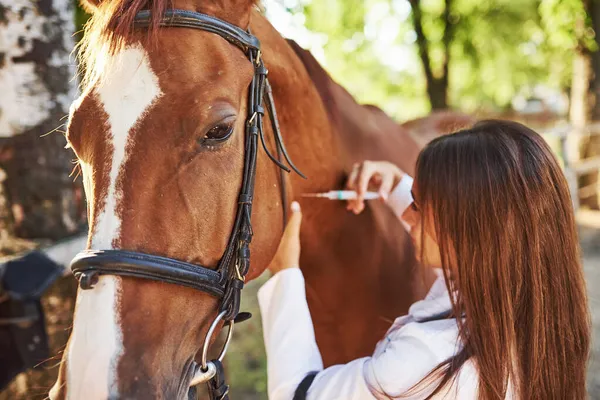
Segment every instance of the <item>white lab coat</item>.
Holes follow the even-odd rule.
[[[308,400],[359,400],[386,398],[377,395],[377,391],[393,396],[401,394],[418,382],[440,363],[453,356],[461,348],[456,319],[430,320],[436,316],[447,313],[451,308],[449,295],[441,272],[424,300],[416,302],[410,307],[408,315],[397,318],[385,336],[377,345],[372,356],[354,360],[344,365],[336,365],[325,369],[315,340],[314,330],[305,295],[304,279],[300,270],[296,268],[282,271],[276,274],[260,289],[258,296],[261,312],[267,357],[268,383],[268,394],[270,400],[291,400],[298,385],[310,371],[319,371],[308,392]],[[477,372],[469,360],[461,370],[455,383],[442,393],[437,395],[434,399],[475,399],[477,394]],[[412,179],[405,176],[394,190],[388,202],[398,218],[413,199],[410,194]],[[417,394],[404,398],[409,400],[424,399],[430,394],[436,385],[432,385]]]

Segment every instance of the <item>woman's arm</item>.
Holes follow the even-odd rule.
[[[311,398],[331,399],[370,399],[369,392],[362,376],[364,358],[342,366],[331,367],[323,371],[323,363],[316,342],[312,321],[306,299],[304,278],[299,268],[300,245],[299,234],[302,217],[299,204],[294,202],[292,206],[292,213],[277,251],[268,268],[275,275],[259,290],[258,297],[261,312],[264,338],[267,355],[268,391],[270,400],[291,400],[300,382],[311,372],[319,372],[311,388]],[[315,387],[320,387],[319,394],[313,395]]]
[[[283,398],[293,398],[284,396],[294,391],[302,379],[311,371],[319,371],[323,369],[323,363],[315,340],[314,329],[306,301],[304,281],[301,271],[297,268],[290,268],[276,274],[258,291],[258,297],[261,314],[268,365],[267,369],[270,399]]]
[[[320,353],[317,347],[311,318],[306,301],[304,279],[300,270],[296,268],[290,268],[282,271],[273,276],[259,291],[258,296],[262,319],[264,337],[267,355],[268,387],[268,399],[273,400],[292,400],[299,383],[311,372],[318,372],[308,391],[307,400],[365,400],[376,399],[373,393],[385,392],[391,395],[396,395],[404,392],[417,382],[442,360],[437,359],[431,349],[415,334],[396,332],[389,333],[375,356],[357,359],[342,365],[337,365],[324,369]]]
[[[320,372],[311,386],[311,399],[373,399],[363,377],[363,370],[366,358],[356,360],[348,364],[332,367],[324,371],[321,356],[316,343],[312,321],[306,301],[304,279],[300,270],[295,267],[277,273],[260,289],[258,296],[262,319],[267,358],[268,388],[268,399],[273,400],[291,400],[300,382],[311,372]]]
[[[373,392],[401,393],[415,383],[442,360],[436,360],[432,352],[417,335],[399,335],[392,332],[381,342],[377,356],[358,359],[343,365],[336,365],[323,370],[323,362],[316,342],[313,325],[306,299],[304,278],[299,268],[300,245],[299,234],[302,217],[299,205],[293,202],[291,216],[277,251],[268,269],[275,275],[260,289],[258,295],[262,318],[264,339],[267,354],[268,390],[270,400],[291,400],[300,382],[311,372],[318,372],[308,392],[308,399],[347,400],[357,400],[374,399]],[[397,198],[406,200],[405,191],[398,189]],[[402,187],[410,187],[408,180]]]

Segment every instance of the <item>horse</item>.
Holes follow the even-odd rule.
[[[358,105],[346,91],[332,81],[308,53],[281,37],[251,0],[83,0],[93,19],[85,33],[82,52],[87,71],[81,96],[72,104],[66,138],[81,167],[88,206],[89,233],[86,253],[72,264],[79,282],[73,326],[50,399],[186,398],[192,380],[208,371],[205,352],[215,332],[225,325],[231,330],[238,314],[239,291],[244,282],[260,276],[274,253],[283,231],[288,204],[303,193],[340,188],[353,164],[366,158],[387,159],[411,174],[420,147],[408,131],[379,110]],[[318,343],[326,366],[368,355],[396,316],[407,313],[408,306],[425,295],[425,285],[408,235],[385,204],[373,202],[358,216],[350,214],[340,202],[304,202],[301,266],[306,280],[307,295]],[[178,8],[180,25],[161,26],[161,15]],[[213,360],[210,383],[222,378],[220,360]],[[305,175],[280,173],[285,163]],[[258,135],[264,141],[264,152],[257,152]],[[224,399],[226,386],[213,387]]]

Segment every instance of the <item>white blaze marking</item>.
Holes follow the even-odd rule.
[[[156,98],[161,95],[158,79],[151,69],[145,51],[140,47],[132,47],[124,50],[110,66],[101,86],[97,91],[107,114],[112,138],[113,151],[109,190],[104,209],[101,213],[95,226],[92,241],[92,249],[111,249],[113,241],[118,237],[121,221],[116,212],[116,207],[121,195],[117,190],[116,184],[119,173],[128,156],[125,151],[131,129]]]
[[[161,93],[157,77],[151,69],[146,52],[142,46],[126,48],[111,60],[104,72],[102,83],[96,92],[108,117],[109,138],[112,155],[108,193],[102,209],[94,227],[91,243],[92,249],[111,249],[120,232],[121,218],[116,211],[123,192],[117,186],[118,179],[128,156],[125,150],[128,143],[131,130]],[[73,330],[68,349],[67,380],[68,399],[81,399],[92,400],[118,397],[117,370],[118,361],[123,352],[122,335],[119,318],[121,279],[117,277],[103,276],[93,290],[82,290],[78,292]]]
[[[118,397],[118,389],[116,383],[116,370],[118,358],[122,353],[122,334],[118,321],[118,311],[120,284],[120,278],[109,276],[104,276],[99,279],[93,290],[79,291],[77,298],[73,330],[70,340],[68,351],[67,370],[67,399],[72,400],[82,399],[95,400],[104,400]]]

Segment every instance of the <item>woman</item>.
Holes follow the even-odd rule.
[[[573,212],[567,184],[558,164],[544,140],[531,130],[515,122],[487,121],[465,130],[433,140],[421,153],[417,162],[415,182],[392,164],[381,162],[366,162],[352,173],[347,184],[362,196],[370,185],[378,185],[383,198],[408,226],[420,261],[424,268],[434,268],[439,275],[425,299],[412,305],[408,315],[397,318],[371,356],[323,369],[305,297],[303,277],[298,267],[300,251],[298,235],[302,215],[297,204],[276,255],[269,267],[274,275],[259,292],[268,362],[269,396],[272,400],[299,398],[307,390],[307,399],[378,399],[397,398],[420,399],[584,399],[590,330],[585,289]],[[360,198],[348,206],[357,214],[365,205]]]

